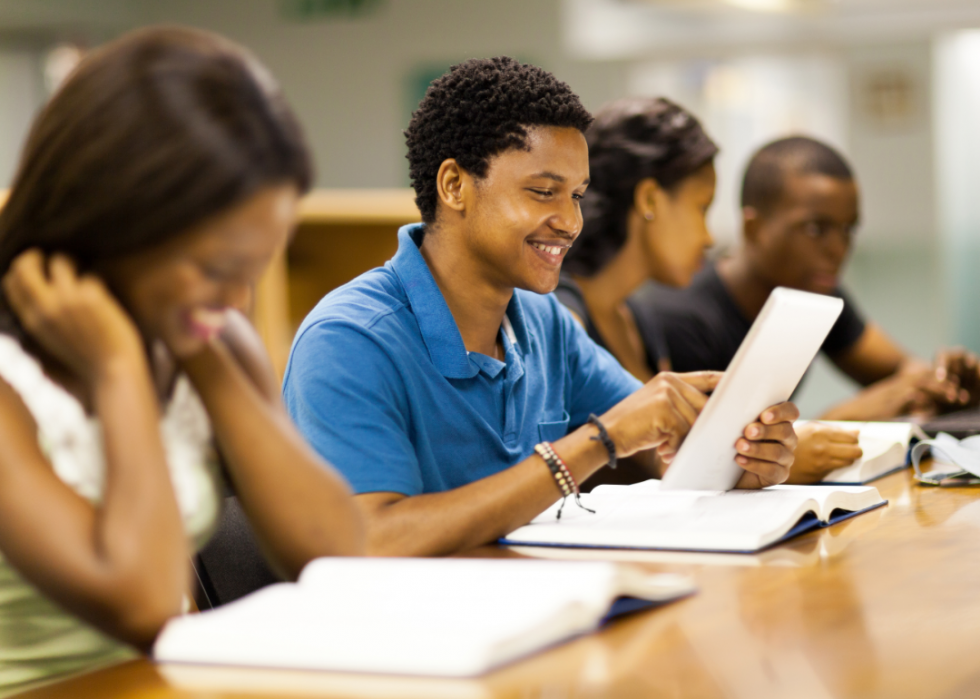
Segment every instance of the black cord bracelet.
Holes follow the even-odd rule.
[[[606,449],[609,455],[608,468],[615,469],[617,465],[617,460],[616,447],[607,430],[595,414],[589,414],[588,423],[594,425],[598,431],[598,435],[588,438],[592,441],[600,442]]]

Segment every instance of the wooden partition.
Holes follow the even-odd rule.
[[[315,190],[302,200],[296,232],[290,245],[272,264],[257,288],[254,312],[254,320],[280,376],[284,370],[291,341],[300,322],[325,294],[370,269],[381,265],[393,256],[397,248],[397,229],[402,225],[420,220],[420,214],[414,203],[414,192],[410,189],[379,189],[375,190]]]

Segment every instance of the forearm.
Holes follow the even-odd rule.
[[[406,556],[429,556],[446,555],[490,543],[528,522],[560,498],[560,491],[548,467],[540,456],[534,455],[504,471],[450,491],[403,498],[390,504],[366,507],[368,526],[368,554],[373,555]],[[609,455],[598,442],[588,439],[596,431],[591,427],[583,427],[553,444],[555,450],[566,463],[576,481],[580,483],[606,463]],[[373,493],[356,498],[362,503],[370,502]]]
[[[873,408],[869,408],[861,398],[859,393],[856,397],[840,403],[832,407],[823,413],[818,419],[832,421],[865,421],[881,419],[882,415],[878,414]]]
[[[14,403],[8,402],[2,416],[7,430],[1,434],[6,450],[0,474],[0,534],[4,555],[28,580],[57,603],[115,637],[146,648],[168,617],[180,612],[182,595],[188,590],[189,574],[187,546],[160,442],[156,398],[144,367],[112,369],[93,388],[94,405],[102,430],[107,469],[101,504],[91,505],[57,477],[36,444],[19,436],[32,432]]]
[[[831,408],[820,417],[824,420],[855,421],[870,421],[888,419],[905,414],[911,406],[915,404],[925,386],[925,377],[930,371],[913,362],[909,362],[903,371],[860,390],[855,396]]]
[[[361,555],[364,547],[364,526],[360,512],[354,503],[348,486],[336,472],[308,447],[282,408],[264,397],[226,349],[218,343],[185,365],[206,406],[238,497],[255,530],[260,543],[282,574],[294,579],[309,560],[325,555]]]
[[[189,585],[188,546],[179,509],[174,494],[160,433],[158,401],[147,367],[143,364],[130,370],[121,367],[111,370],[95,391],[95,407],[102,427],[107,471],[102,507],[96,510],[95,546],[97,555],[105,567],[130,585],[140,585],[143,589],[138,598],[151,626],[180,611],[181,600]]]
[[[863,386],[868,386],[894,375],[920,361],[909,355],[874,323],[869,323],[862,334],[852,346],[832,356],[832,361],[848,376]]]

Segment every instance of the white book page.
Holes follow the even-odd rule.
[[[834,508],[860,504],[857,510],[881,500],[873,487],[777,486],[763,490],[707,491],[661,490],[659,481],[652,480],[632,486],[601,486],[583,497],[584,504],[597,512],[591,515],[570,503],[565,506],[561,521],[556,520],[557,505],[506,537],[509,543],[709,550],[728,551],[754,551],[782,537],[808,511],[813,511],[824,520]]]
[[[907,448],[900,443],[868,439],[861,437],[859,442],[863,452],[863,456],[850,466],[834,470],[828,473],[822,480],[829,483],[862,483],[873,479],[880,475],[896,469],[904,464]]]
[[[524,591],[532,587],[538,596],[556,597],[593,606],[597,613],[604,614],[611,600],[620,595],[631,595],[654,601],[664,601],[692,591],[691,582],[683,576],[645,573],[642,569],[607,562],[586,566],[574,563],[540,565],[540,562],[506,559],[488,560],[484,559],[354,558],[327,557],[313,561],[305,567],[298,582],[308,589],[322,589],[334,592],[349,590],[358,595],[402,595],[418,601],[428,598],[435,604],[445,600],[445,588],[455,591],[466,591],[461,603],[468,605],[473,599],[489,599],[498,595],[516,605],[538,607],[540,602]],[[549,588],[557,584],[562,588],[557,593]],[[515,587],[522,599],[514,599]],[[392,584],[397,584],[398,590],[391,592]]]
[[[884,502],[877,488],[870,486],[855,485],[847,486],[780,485],[771,487],[759,492],[770,492],[777,491],[782,493],[797,492],[800,497],[806,496],[818,505],[816,512],[821,520],[828,521],[835,509],[854,511],[862,510]]]
[[[298,584],[278,584],[215,610],[170,621],[154,648],[156,657],[164,661],[451,676],[469,676],[569,636],[594,628],[614,597],[618,572],[615,564],[546,561],[387,559],[321,559],[308,565]]]
[[[372,601],[421,620],[431,615],[434,608],[456,607],[467,616],[480,613],[478,607],[500,603],[516,610],[515,616],[522,616],[527,611],[540,607],[543,598],[587,602],[601,607],[610,597],[616,576],[616,566],[611,564],[580,566],[569,564],[527,566],[525,561],[474,559],[368,558],[320,558],[308,564],[299,578],[299,585],[311,591],[328,591],[332,595],[352,600]],[[559,580],[563,581],[561,591],[557,593],[546,588]],[[487,605],[474,605],[479,600],[486,601]],[[457,620],[458,614],[445,614]],[[517,588],[522,593],[514,598]]]

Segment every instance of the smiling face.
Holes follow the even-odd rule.
[[[782,197],[769,213],[762,215],[749,208],[745,211],[746,250],[752,257],[759,273],[775,286],[785,286],[827,295],[838,289],[840,272],[850,250],[853,234],[859,219],[858,189],[855,181],[818,174],[787,173],[783,181]]]
[[[703,263],[705,251],[714,244],[706,223],[706,214],[714,199],[716,183],[716,173],[713,163],[709,162],[682,180],[669,191],[658,189],[654,194],[656,216],[645,229],[644,244],[650,276],[660,283],[675,287],[687,287]]]
[[[190,356],[223,329],[226,309],[246,311],[250,302],[252,289],[274,254],[286,244],[294,219],[298,196],[294,185],[265,188],[244,201],[158,246],[115,261],[98,270],[130,314],[146,341],[161,340],[176,357]]]
[[[587,145],[583,134],[575,128],[537,127],[528,129],[527,150],[511,149],[491,158],[486,176],[464,189],[466,229],[464,244],[484,280],[502,290],[520,288],[543,294],[553,291],[557,284],[564,255],[582,229],[580,201],[588,186],[589,166]]]

